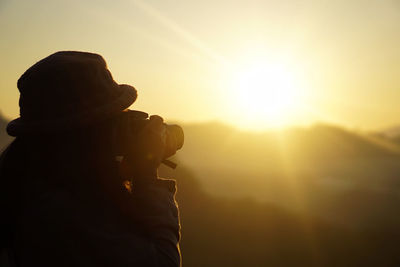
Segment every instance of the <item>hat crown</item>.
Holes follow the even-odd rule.
[[[121,91],[118,85],[113,79],[111,74],[107,68],[106,62],[100,55],[86,52],[68,51],[61,51],[53,54],[41,60],[28,69],[20,78],[17,85],[21,94],[19,103],[21,118],[25,120],[43,120],[66,116],[74,112],[82,112],[104,104],[111,99],[120,95]]]

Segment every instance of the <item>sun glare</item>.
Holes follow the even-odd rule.
[[[293,71],[284,65],[276,63],[271,63],[259,62],[259,63],[247,65],[232,72],[230,81],[232,93],[231,97],[236,109],[236,114],[240,114],[242,125],[246,128],[277,128],[292,123],[297,111],[301,105],[301,85]]]

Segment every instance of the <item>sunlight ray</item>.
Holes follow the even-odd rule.
[[[293,204],[299,212],[299,217],[301,220],[302,226],[304,233],[308,240],[308,245],[309,247],[316,265],[318,265],[321,256],[319,250],[318,243],[316,237],[315,230],[313,226],[309,204],[307,200],[306,195],[304,181],[302,181],[300,175],[296,169],[296,163],[293,162],[290,155],[291,152],[284,134],[282,130],[275,132],[275,137],[282,166],[282,170],[286,179],[285,182],[288,187],[289,192],[293,199]]]
[[[100,6],[96,6],[96,8],[88,4],[86,12],[92,15],[97,17],[102,20],[112,21],[112,24],[117,28],[131,35],[136,37],[139,35],[146,40],[159,45],[178,55],[191,59],[195,61],[208,66],[209,63],[204,56],[194,52],[195,51],[189,52],[188,50],[182,49],[172,42],[165,38],[161,38],[159,35],[153,34],[143,28],[137,27],[132,27],[132,23],[129,19],[129,17],[123,16],[117,16],[111,13],[106,10],[101,9]],[[126,51],[126,53],[130,51]],[[81,4],[84,5],[84,3]]]
[[[159,22],[165,27],[171,30],[205,55],[212,60],[217,63],[222,65],[226,65],[226,60],[193,34],[186,30],[181,26],[171,19],[164,15],[158,10],[146,2],[141,0],[131,0],[134,5],[138,7],[144,12]]]

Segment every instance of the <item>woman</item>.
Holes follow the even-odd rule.
[[[20,118],[10,122],[7,128],[8,133],[16,138],[1,156],[1,205],[7,219],[2,221],[2,246],[6,247],[10,263],[19,266],[180,266],[179,240],[180,230],[178,211],[174,198],[176,182],[157,178],[157,170],[165,152],[165,138],[162,118],[154,115],[133,140],[123,138],[125,125],[121,124],[128,108],[137,98],[136,90],[132,86],[116,84],[107,68],[105,61],[100,55],[81,52],[66,51],[53,54],[35,64],[22,75],[18,82],[20,94]],[[128,153],[120,152],[127,148]]]

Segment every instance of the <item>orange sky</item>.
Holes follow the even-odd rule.
[[[10,119],[18,116],[18,96],[16,81],[23,72],[36,61],[58,50],[80,50],[100,53],[105,57],[117,82],[131,84],[138,88],[139,98],[132,108],[143,110],[175,120],[192,121],[220,120],[242,127],[253,129],[309,124],[318,121],[326,121],[367,130],[384,128],[400,123],[400,109],[397,103],[400,98],[400,6],[397,0],[345,1],[312,0],[296,1],[259,1],[255,0],[231,1],[158,0],[70,1],[45,0],[27,1],[2,0],[0,4],[0,74],[0,111]],[[254,73],[265,73],[265,69],[272,70],[268,79],[259,79]],[[287,91],[283,89],[288,79],[293,80],[292,89]],[[252,89],[237,86],[239,82],[252,84]],[[278,91],[287,98],[278,101],[274,98]],[[252,104],[262,101],[268,108]],[[271,106],[276,104],[279,108],[272,110]],[[273,75],[282,75],[278,80]]]

